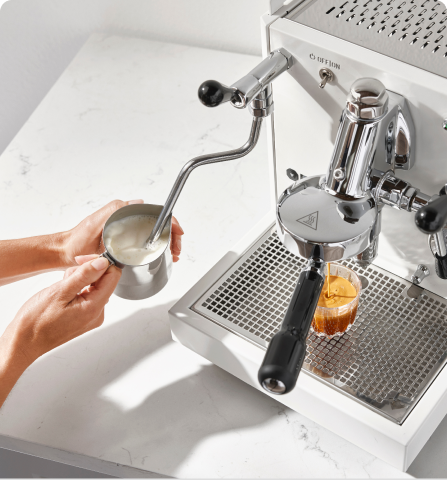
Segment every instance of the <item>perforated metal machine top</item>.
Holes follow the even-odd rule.
[[[435,0],[313,0],[303,7],[293,10],[286,18],[369,49],[447,78],[447,9],[443,3]]]
[[[406,290],[412,283],[374,266],[362,270],[348,260],[347,265],[357,271],[366,287],[362,292],[356,320],[351,329],[343,335],[329,340],[309,334],[304,371],[389,419],[401,425],[446,362],[447,352],[447,300],[426,291],[417,301],[408,297]],[[192,308],[198,313],[265,349],[270,339],[280,326],[301,270],[305,266],[305,261],[290,253],[283,247],[276,234],[268,232],[255,243],[216,284],[203,295]]]

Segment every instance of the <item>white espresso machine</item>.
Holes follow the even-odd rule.
[[[277,212],[259,224],[204,276],[169,312],[173,338],[237,377],[399,469],[406,470],[447,413],[447,246],[447,195],[447,8],[437,0],[299,0],[291,1],[271,0],[271,11],[262,18],[264,59],[260,65],[228,88],[215,81],[204,82],[198,91],[201,101],[209,107],[229,103],[253,119],[248,142],[240,149],[190,160],[181,172],[153,234],[161,230],[190,172],[199,165],[241,157],[255,148],[261,122],[267,122],[272,190]],[[362,291],[356,320],[348,333],[327,340],[308,331],[322,284],[324,263],[337,260],[355,270],[362,280]]]

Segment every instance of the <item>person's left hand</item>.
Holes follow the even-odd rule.
[[[64,238],[63,245],[64,243],[62,262],[65,268],[71,267],[77,265],[76,257],[80,257],[94,253],[102,253],[105,249],[102,240],[102,233],[104,225],[108,218],[117,210],[125,206],[133,204],[143,204],[144,200],[138,200],[126,201],[116,200],[111,202],[85,219],[73,229],[62,234]],[[171,251],[174,263],[178,261],[181,250],[181,237],[184,233],[177,220],[173,217],[172,221],[171,244]]]
[[[23,372],[40,356],[65,343],[101,325],[104,320],[104,309],[121,276],[121,269],[109,265],[108,259],[95,257],[80,266],[67,269],[63,279],[36,294],[23,305],[0,338],[0,407]]]

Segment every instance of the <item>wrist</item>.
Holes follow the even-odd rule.
[[[6,331],[0,338],[0,408],[12,389],[26,369],[33,363],[31,359],[28,358],[20,346],[18,339],[11,338]]]
[[[65,269],[73,265],[73,259],[70,259],[67,253],[69,241],[69,232],[62,232],[50,235],[48,248],[54,260],[57,269]]]

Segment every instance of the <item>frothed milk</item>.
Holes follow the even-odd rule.
[[[153,229],[157,220],[157,216],[141,215],[134,215],[115,221],[108,225],[104,232],[104,242],[108,251],[116,260],[127,265],[144,265],[149,263],[156,259],[162,252],[169,241],[169,229],[165,228],[159,239],[148,249],[144,248],[143,246]]]

